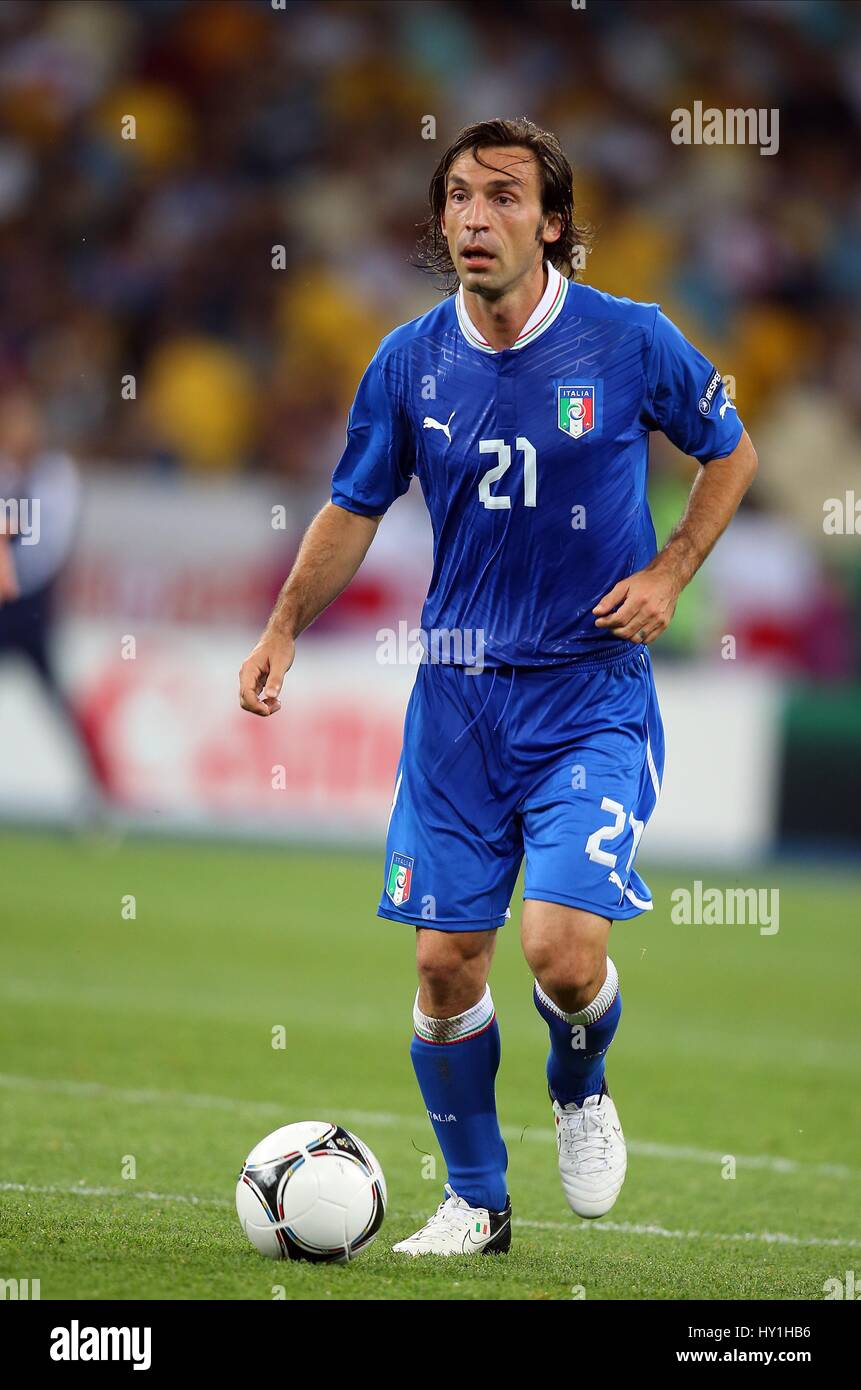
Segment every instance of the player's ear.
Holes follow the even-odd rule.
[[[559,240],[562,230],[562,220],[560,214],[556,213],[551,213],[544,216],[543,239],[546,243],[553,243]]]

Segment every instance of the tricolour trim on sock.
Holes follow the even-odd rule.
[[[449,1044],[463,1041],[476,1036],[490,1027],[495,1019],[495,1011],[489,987],[486,987],[481,999],[466,1012],[450,1018],[433,1018],[424,1014],[418,1007],[418,992],[414,1003],[413,1017],[415,1034],[420,1040],[433,1044]]]
[[[607,977],[598,994],[592,1002],[581,1010],[571,1013],[563,1012],[546,994],[536,980],[534,986],[537,999],[544,1008],[554,1014],[569,1025],[587,1025],[595,1023],[606,1013],[616,998],[619,988],[619,979],[617,970],[612,960],[607,957]]]

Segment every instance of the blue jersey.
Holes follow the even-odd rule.
[[[649,433],[660,429],[679,449],[705,463],[735,450],[743,428],[718,372],[655,305],[635,303],[565,279],[549,264],[546,292],[512,349],[494,351],[469,320],[462,291],[385,337],[362,379],[349,418],[346,448],[334,472],[332,502],[369,518],[381,516],[417,475],[430,513],[434,542],[433,575],[421,618],[424,634],[463,634],[464,659],[450,643],[451,661],[478,657],[487,666],[547,666],[590,660],[619,649],[619,639],[596,627],[592,608],[620,580],[649,564],[657,549],[646,493]]]

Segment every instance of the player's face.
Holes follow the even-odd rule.
[[[543,216],[539,168],[530,150],[515,146],[481,148],[479,163],[470,151],[463,154],[454,162],[447,176],[446,197],[441,224],[458,277],[466,290],[496,299],[543,261],[544,243],[557,240],[561,231],[557,214]]]

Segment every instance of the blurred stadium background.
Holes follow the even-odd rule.
[[[575,1235],[561,1205],[541,1078],[545,1045],[512,929],[493,969],[504,1038],[501,1096],[524,1259],[450,1286],[437,1272],[393,1269],[383,1240],[348,1274],[291,1272],[292,1288],[339,1297],[564,1297],[579,1280],[597,1297],[815,1297],[857,1248],[859,865],[861,845],[861,553],[861,195],[861,26],[858,7],[833,0],[714,0],[710,3],[358,3],[249,0],[3,0],[0,4],[0,499],[40,500],[39,543],[11,542],[20,597],[0,607],[0,996],[0,1273],[43,1277],[43,1296],[271,1297],[230,1209],[230,1176],[267,1127],[322,1111],[359,1126],[389,1175],[392,1233],[405,1234],[431,1209],[422,1154],[432,1145],[407,1058],[412,940],[374,919],[385,825],[413,666],[382,661],[381,630],[394,632],[405,659],[430,570],[430,532],[417,486],[388,513],[356,582],[302,639],[278,719],[257,721],[238,710],[237,675],[329,483],[355,386],[382,334],[435,303],[437,288],[409,264],[431,170],[458,127],[483,116],[525,114],[557,132],[574,164],[578,205],[596,234],[584,279],[613,293],[659,303],[736,384],[737,406],[760,454],[757,484],[653,651],[669,745],[664,796],[639,855],[657,910],[613,939],[628,1011],[612,1063],[633,1159],[617,1222]],[[668,914],[671,887],[714,872],[720,882],[781,888],[781,934],[674,927]],[[671,143],[670,112],[693,104],[779,110],[779,151]],[[655,435],[650,494],[663,536],[682,510],[693,466]],[[718,1180],[724,1154],[740,1154],[740,1182]],[[272,1051],[270,1027],[285,1022],[287,1052]],[[118,1181],[127,1156],[136,1157],[139,1185]]]
[[[437,288],[409,264],[430,173],[446,140],[468,119],[521,112],[557,131],[575,166],[577,202],[596,233],[584,278],[610,292],[658,302],[736,383],[737,406],[760,452],[760,476],[741,514],[687,594],[655,655],[670,737],[666,798],[644,845],[647,856],[743,861],[786,847],[838,851],[861,845],[861,537],[851,528],[853,498],[861,499],[861,138],[861,31],[855,6],[829,1],[589,4],[309,3],[65,0],[61,3],[0,4],[0,494],[41,496],[41,544],[14,544],[23,598],[0,617],[0,814],[7,821],[85,822],[94,815],[152,830],[258,833],[380,843],[412,668],[379,665],[376,632],[417,625],[430,558],[429,531],[417,486],[388,516],[359,579],[303,640],[284,718],[269,725],[239,716],[233,678],[288,569],[304,526],[325,498],[356,382],[383,333],[434,303]],[[706,105],[779,108],[779,151],[670,143],[668,112],[699,99]],[[651,498],[663,534],[682,509],[692,465],[655,436]],[[826,529],[827,502],[851,509],[844,535]],[[43,664],[55,667],[63,704],[37,677]],[[48,654],[21,651],[45,622]]]

